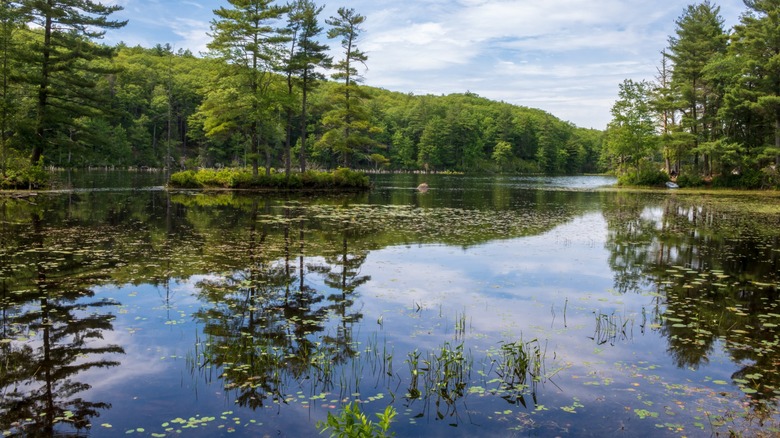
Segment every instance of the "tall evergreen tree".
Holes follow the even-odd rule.
[[[681,147],[688,143],[692,143],[689,137],[680,131],[678,120],[679,110],[682,105],[679,96],[672,84],[672,68],[670,60],[666,53],[662,51],[661,65],[658,69],[658,73],[653,84],[650,103],[655,113],[659,126],[660,138],[663,150],[664,168],[668,174],[679,173],[680,162],[684,152]]]
[[[9,143],[14,120],[18,105],[18,98],[15,89],[16,76],[14,72],[18,67],[18,50],[15,36],[20,29],[23,21],[23,13],[18,2],[3,0],[0,4],[0,75],[2,82],[0,92],[0,173],[5,177],[9,158]]]
[[[735,26],[729,53],[738,63],[739,67],[733,76],[735,80],[729,90],[729,104],[733,107],[745,106],[761,119],[765,120],[771,128],[772,138],[764,140],[764,144],[756,146],[766,146],[763,151],[764,156],[772,158],[776,166],[780,167],[780,0],[744,0],[750,11],[742,16],[740,24]]]
[[[95,44],[91,40],[103,38],[106,30],[124,27],[127,21],[114,21],[109,19],[110,15],[123,9],[116,5],[106,5],[90,0],[22,0],[21,3],[33,24],[40,29],[40,37],[34,40],[25,60],[33,73],[26,79],[37,87],[37,107],[35,125],[35,137],[32,141],[31,162],[38,163],[46,148],[62,134],[63,127],[73,126],[76,118],[95,113],[94,101],[99,97],[89,91],[95,87],[98,75],[108,71],[94,61],[112,56],[113,49]]]
[[[716,135],[721,134],[714,127],[719,98],[715,96],[712,88],[706,79],[704,69],[717,56],[726,52],[728,34],[724,31],[723,20],[719,14],[721,9],[706,0],[702,3],[688,6],[681,17],[676,22],[676,36],[670,37],[667,55],[674,63],[672,75],[672,87],[681,93],[683,117],[681,123],[693,136],[692,152],[697,166],[699,159],[698,147],[701,143],[713,140]],[[704,156],[704,171],[709,172],[708,156]]]
[[[344,82],[337,90],[335,109],[324,116],[323,121],[328,130],[320,140],[319,144],[328,148],[340,155],[342,165],[349,166],[350,156],[374,143],[368,135],[371,131],[378,129],[371,125],[368,113],[361,101],[369,96],[357,86],[362,79],[357,70],[357,64],[365,64],[368,58],[366,54],[357,47],[357,43],[362,30],[361,25],[365,22],[365,17],[356,13],[354,9],[348,9],[343,7],[338,9],[338,14],[325,22],[333,27],[328,31],[328,38],[340,38],[341,46],[344,57],[335,63],[332,78]]]
[[[328,46],[317,41],[317,37],[322,34],[323,29],[318,22],[318,17],[324,7],[318,7],[312,0],[296,0],[292,5],[288,18],[288,31],[292,34],[291,45],[287,67],[288,93],[293,94],[294,81],[301,89],[300,118],[300,148],[299,155],[301,172],[306,172],[306,147],[307,133],[308,96],[319,80],[324,79],[324,75],[316,69],[326,67],[331,63],[331,57],[327,55]],[[288,119],[286,146],[286,171],[289,175],[291,165],[290,152],[293,126],[290,107]]]
[[[246,111],[251,119],[248,135],[251,161],[254,175],[258,174],[261,141],[269,142],[263,134],[270,131],[268,126],[262,126],[271,122],[268,112],[272,105],[270,101],[274,77],[273,71],[279,68],[282,46],[288,38],[274,24],[283,17],[287,9],[281,6],[274,5],[272,0],[228,0],[232,8],[222,7],[214,11],[217,18],[212,21],[212,40],[207,47],[234,67],[233,72],[240,77],[248,99]],[[266,173],[270,173],[270,146],[266,143]]]

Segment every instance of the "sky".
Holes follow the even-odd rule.
[[[347,7],[366,17],[358,47],[368,55],[367,70],[363,72],[365,85],[406,93],[440,95],[469,92],[494,100],[543,110],[583,128],[604,129],[611,119],[610,110],[617,97],[618,87],[625,79],[652,80],[657,74],[662,50],[668,47],[668,38],[675,33],[675,22],[693,0],[458,0],[361,0],[330,3],[314,0],[325,7],[319,22],[325,27],[325,18],[335,16],[338,7]],[[107,32],[103,42],[153,47],[157,44],[170,44],[175,50],[188,49],[197,54],[205,52],[214,9],[230,6],[227,0],[102,0],[103,4],[121,5],[125,9],[113,15],[113,19],[129,20],[127,27]],[[742,0],[722,0],[712,2],[718,5],[727,30],[738,23],[740,15],[746,10]],[[329,42],[335,59],[342,58],[337,40]]]

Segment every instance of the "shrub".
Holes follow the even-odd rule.
[[[761,189],[764,185],[764,174],[759,170],[750,169],[740,173],[726,173],[713,178],[713,187],[724,188],[747,189]]]
[[[776,189],[780,188],[780,173],[776,167],[770,166],[762,169],[763,179],[763,187]]]
[[[705,183],[704,179],[701,178],[701,176],[695,173],[685,173],[678,176],[676,182],[680,187],[702,187]]]
[[[334,185],[344,187],[366,188],[369,187],[370,183],[368,176],[360,172],[353,171],[346,168],[339,168],[332,174]]]
[[[186,171],[178,172],[171,175],[169,179],[169,183],[173,186],[183,188],[197,188],[202,187],[200,183],[196,177],[196,172],[191,170]]]
[[[169,184],[174,187],[185,188],[205,188],[209,187],[257,189],[310,189],[314,190],[338,188],[347,189],[366,189],[370,187],[370,181],[367,175],[341,167],[332,173],[313,171],[308,171],[302,174],[294,173],[288,176],[282,173],[261,174],[255,177],[246,169],[229,169],[216,170],[203,169],[196,172],[189,170],[172,174],[169,180]]]
[[[655,169],[645,168],[635,172],[630,172],[620,176],[618,179],[618,185],[637,186],[649,186],[654,187],[663,185],[669,181],[669,176],[664,171]]]
[[[50,181],[50,176],[43,166],[43,156],[36,165],[30,163],[28,159],[19,157],[15,159],[10,160],[4,176],[0,175],[0,188],[7,189],[38,189],[49,185]]]

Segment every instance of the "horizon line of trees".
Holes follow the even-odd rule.
[[[59,0],[46,3],[25,0],[0,2],[0,170],[8,187],[44,166],[69,167],[102,166],[141,166],[177,169],[200,167],[249,166],[255,174],[261,171],[345,167],[368,169],[481,172],[573,173],[598,172],[602,131],[578,128],[543,111],[489,100],[469,92],[440,96],[397,93],[363,85],[360,68],[367,65],[368,55],[359,49],[365,17],[346,7],[320,25],[322,8],[310,0],[278,4],[270,0],[228,1],[229,6],[214,10],[208,52],[201,57],[160,44],[152,48],[130,47],[122,43],[112,47],[98,43],[104,32],[124,26],[126,22],[112,21],[109,16],[122,8],[83,0]],[[340,60],[332,60],[328,40],[338,43]]]
[[[780,29],[780,0],[743,0],[747,10],[741,15],[739,23],[727,32],[718,5],[707,0],[687,6],[676,22],[675,34],[668,37],[668,47],[662,51],[656,78],[652,81],[625,80],[620,86],[618,99],[612,107],[612,119],[606,131],[602,157],[604,166],[615,170],[626,183],[650,183],[672,177],[682,186],[696,186],[711,181],[716,185],[751,188],[780,187]]]

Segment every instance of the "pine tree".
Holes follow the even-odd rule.
[[[338,8],[338,15],[325,21],[333,27],[328,31],[328,38],[340,38],[344,57],[335,63],[332,78],[344,82],[337,90],[335,97],[335,108],[323,117],[323,124],[329,129],[317,143],[332,150],[340,156],[341,165],[346,166],[350,165],[350,157],[360,150],[374,144],[368,134],[378,129],[370,124],[368,111],[361,102],[369,96],[356,85],[363,80],[357,69],[357,64],[365,64],[368,58],[366,54],[357,47],[357,43],[362,30],[361,25],[365,22],[365,17],[356,13],[354,9]]]
[[[0,171],[2,176],[6,176],[7,167],[10,155],[9,151],[11,132],[13,128],[14,116],[17,111],[18,101],[15,84],[16,80],[14,72],[18,66],[18,49],[15,37],[21,28],[23,20],[23,13],[18,2],[3,0],[0,4],[0,74],[2,81],[0,92]]]
[[[673,61],[672,88],[679,92],[684,105],[681,109],[683,113],[681,123],[693,136],[692,152],[694,156],[694,162],[698,166],[699,156],[698,146],[704,142],[711,141],[715,136],[720,134],[714,127],[719,99],[705,77],[705,68],[716,56],[725,53],[728,37],[723,28],[723,19],[719,16],[720,8],[707,1],[697,5],[689,5],[682,16],[677,20],[676,36],[669,38],[669,46],[667,56]],[[705,173],[709,172],[710,168],[707,155],[704,156]]]
[[[274,104],[271,100],[273,91],[274,71],[278,69],[281,58],[282,46],[288,39],[274,24],[288,11],[285,7],[274,5],[272,0],[228,0],[232,8],[221,7],[213,12],[217,17],[212,23],[212,40],[207,47],[235,68],[232,72],[240,83],[234,84],[244,89],[238,90],[237,96],[246,96],[242,113],[250,117],[248,137],[253,174],[258,175],[261,142],[268,142],[267,138],[272,128],[268,126],[271,122],[268,112]],[[266,173],[270,173],[270,146],[266,143]]]
[[[736,80],[729,91],[729,101],[732,107],[743,105],[770,125],[774,137],[765,143],[768,147],[763,148],[764,155],[773,159],[776,166],[780,167],[780,0],[744,0],[750,11],[742,16],[740,25],[735,26],[730,49],[731,56],[738,61],[740,67],[734,76]]]
[[[23,58],[32,71],[25,80],[37,87],[37,106],[35,124],[35,137],[32,141],[31,163],[38,163],[47,148],[58,141],[58,135],[63,135],[78,117],[92,115],[98,112],[95,102],[100,98],[92,92],[99,76],[109,70],[95,61],[110,58],[114,51],[110,48],[96,44],[92,41],[102,38],[106,30],[121,28],[127,21],[111,21],[108,16],[123,9],[118,5],[105,5],[89,0],[22,0],[21,4],[33,24],[40,29]]]
[[[301,172],[306,172],[306,151],[308,100],[309,93],[313,90],[319,80],[324,79],[324,75],[316,69],[329,66],[331,59],[327,54],[328,46],[319,42],[316,38],[323,33],[323,28],[319,25],[317,17],[324,7],[318,7],[312,0],[297,0],[292,6],[289,14],[288,31],[292,36],[291,40],[292,44],[287,62],[288,93],[292,95],[295,81],[301,91],[300,138],[300,150],[299,155]],[[290,152],[292,137],[292,117],[290,108],[288,119],[285,161],[288,176],[290,171]]]

